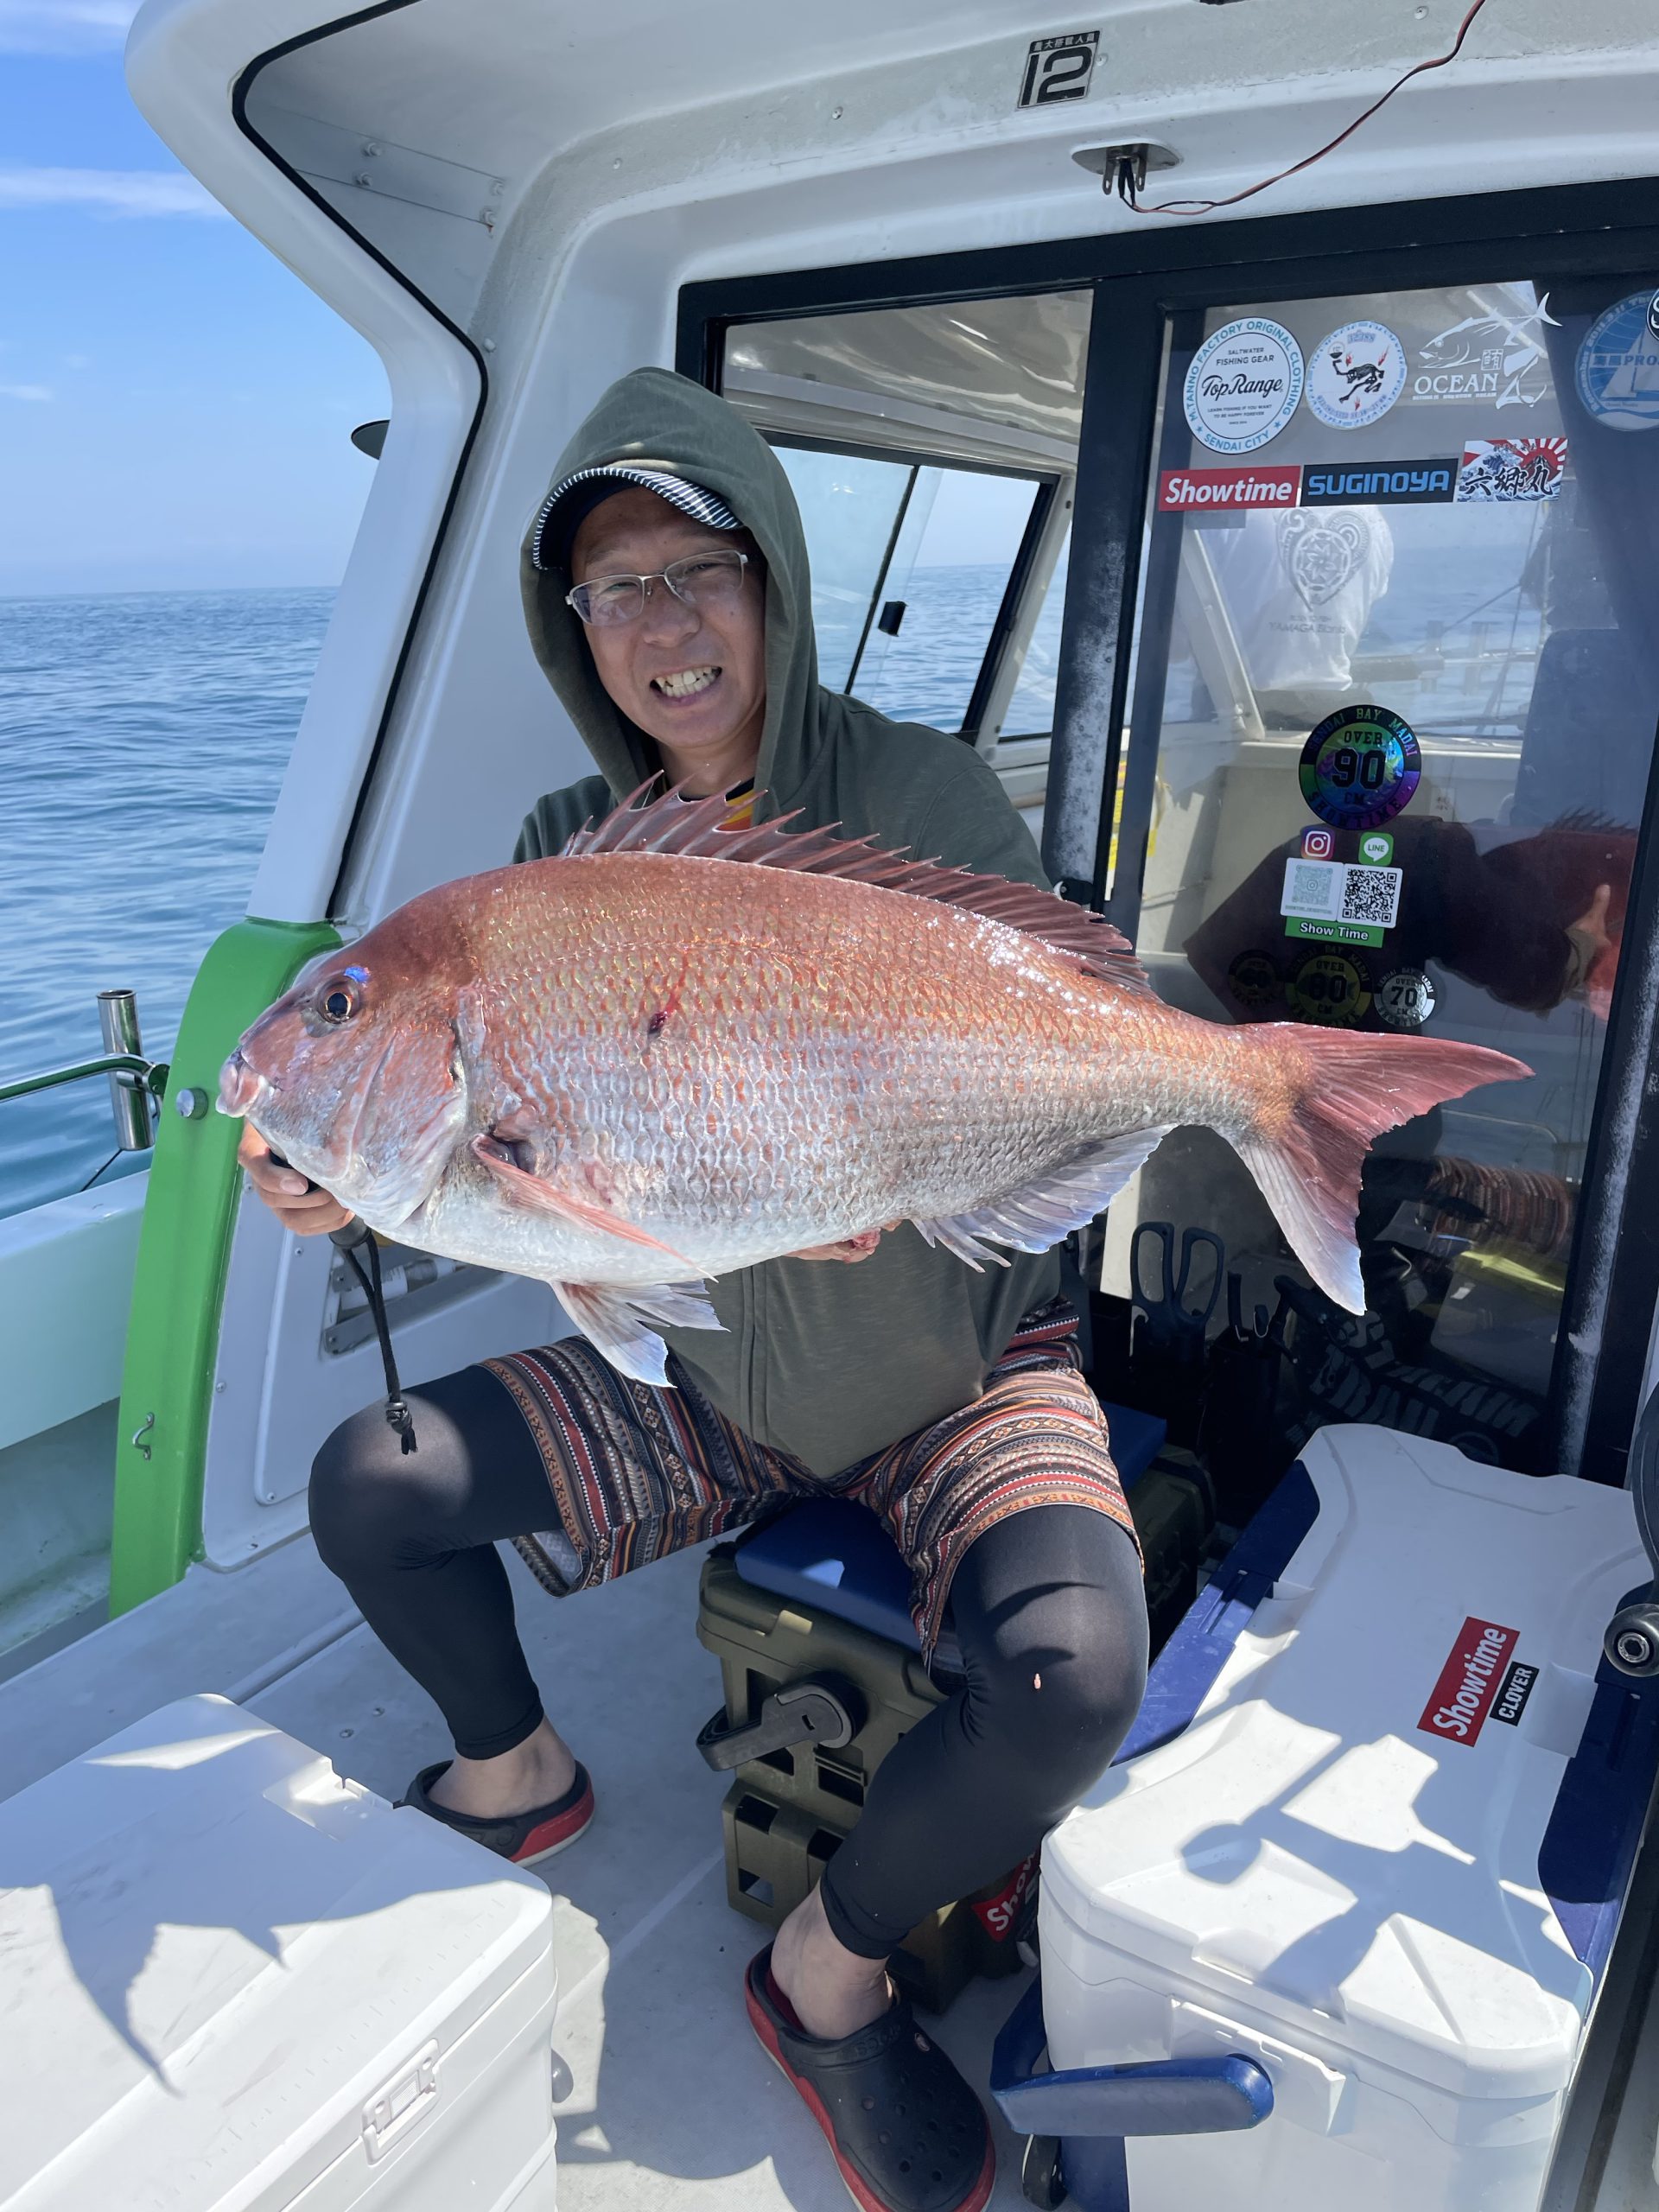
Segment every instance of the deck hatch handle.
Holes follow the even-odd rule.
[[[372,2163],[380,2158],[435,2106],[441,2093],[439,2073],[440,2044],[434,2037],[367,2100],[363,2108],[362,2130],[368,2158]]]

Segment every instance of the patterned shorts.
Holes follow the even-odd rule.
[[[623,1376],[580,1337],[483,1363],[507,1388],[527,1422],[546,1466],[559,1527],[514,1541],[539,1580],[556,1595],[593,1586],[700,1541],[767,1516],[783,1503],[831,1495],[858,1499],[876,1513],[912,1570],[913,1620],[930,1657],[940,1632],[953,1573],[971,1542],[1008,1515],[1035,1506],[1071,1503],[1103,1511],[1135,1535],[1099,1403],[1081,1373],[1075,1313],[1062,1300],[1027,1316],[976,1401],[826,1481],[788,1454],[758,1445],[716,1410],[679,1369],[677,1389],[663,1390]]]

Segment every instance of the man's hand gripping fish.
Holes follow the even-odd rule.
[[[1175,1125],[1201,1123],[1228,1139],[1253,1173],[1294,1251],[1320,1288],[1351,1312],[1364,1306],[1353,1225],[1363,1154],[1376,1135],[1477,1085],[1530,1072],[1513,1058],[1467,1044],[1273,1025],[1218,1026],[1164,1004],[1114,928],[1050,893],[782,824],[726,829],[727,800],[666,795],[576,835],[559,856],[470,876],[415,897],[348,949],[323,956],[245,1033],[222,1074],[220,1103],[372,1226],[416,1248],[548,1281],[578,1326],[624,1374],[662,1384],[666,1347],[653,1326],[718,1327],[702,1280],[904,1220],[976,1268],[1007,1248],[1039,1252],[1097,1214]]]

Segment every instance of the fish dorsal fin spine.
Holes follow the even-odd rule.
[[[602,822],[574,833],[563,849],[560,858],[585,858],[626,853],[709,858],[839,877],[956,906],[998,921],[1077,959],[1084,970],[1128,989],[1150,992],[1151,985],[1123,934],[1099,917],[1037,887],[962,869],[839,835],[839,825],[798,832],[787,829],[795,813],[760,824],[728,827],[730,802],[723,792],[688,800],[677,789],[647,798],[653,785],[642,785]]]

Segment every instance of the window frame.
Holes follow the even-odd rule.
[[[1065,894],[1113,915],[1139,906],[1156,747],[1134,747],[1126,779],[1114,899],[1102,898],[1123,730],[1166,320],[1232,302],[1503,282],[1618,275],[1659,265],[1659,177],[1230,219],[1135,226],[1092,237],[691,283],[678,294],[676,367],[716,391],[727,333],[741,322],[1087,289],[1093,291],[1044,840],[1045,865]],[[1659,744],[1655,745],[1627,909],[1626,939],[1607,1027],[1550,1389],[1549,1463],[1620,1485],[1651,1353],[1659,1290],[1659,1088],[1645,1079],[1659,1025]],[[1095,671],[1110,670],[1103,700]]]

